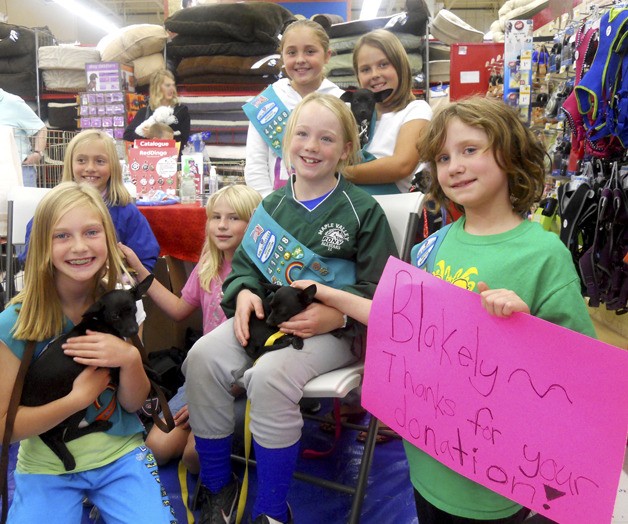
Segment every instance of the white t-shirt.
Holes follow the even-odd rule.
[[[256,190],[264,197],[271,193],[274,189],[275,173],[276,168],[280,169],[280,180],[287,181],[289,177],[286,169],[283,163],[250,122],[246,144],[246,161],[244,173],[246,184]],[[277,95],[288,110],[292,111],[303,98],[291,87],[289,78],[283,78],[272,84]],[[325,94],[329,94],[339,97],[345,92],[331,81],[324,79],[317,92]]]
[[[365,150],[377,158],[388,157],[393,155],[399,131],[404,124],[409,121],[421,119],[429,121],[432,116],[432,111],[428,103],[422,100],[414,100],[408,104],[405,108],[399,111],[395,112],[384,113],[376,123],[374,134],[373,138]],[[417,165],[412,174],[405,178],[396,182],[396,184],[402,193],[408,192],[414,174],[417,171],[420,164]]]

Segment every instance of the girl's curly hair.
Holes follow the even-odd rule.
[[[504,170],[508,178],[510,199],[515,212],[522,214],[530,210],[531,206],[541,198],[544,187],[546,170],[544,161],[546,155],[545,148],[528,128],[522,123],[514,109],[506,105],[503,101],[479,97],[472,97],[446,105],[436,112],[426,132],[418,142],[417,147],[421,160],[430,163],[430,196],[437,204],[447,207],[449,201],[438,182],[436,160],[446,139],[447,125],[455,117],[465,124],[482,130],[487,134],[489,146],[499,167]],[[465,212],[462,207],[456,206],[460,211]]]

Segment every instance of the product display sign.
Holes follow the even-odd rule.
[[[625,452],[628,421],[628,352],[527,314],[516,313],[508,319],[491,316],[483,309],[479,295],[456,286],[391,256],[377,288],[370,315],[362,397],[363,406],[408,441],[454,471],[557,522],[610,523]]]
[[[151,192],[161,190],[168,196],[176,196],[177,180],[177,164],[178,150],[174,140],[141,139],[134,141],[134,146],[128,150],[129,162],[129,173],[137,191],[138,198],[147,198]]]
[[[530,122],[532,71],[533,35],[533,20],[511,20],[506,23],[505,32],[504,65],[504,99],[507,104],[518,109],[521,120],[527,123]]]

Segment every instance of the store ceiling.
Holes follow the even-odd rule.
[[[163,23],[164,17],[164,3],[174,6],[180,6],[180,0],[141,0],[89,0],[89,4],[106,16],[114,18],[121,25],[144,22],[149,23]],[[433,4],[451,10],[486,10],[493,15],[506,0],[442,0],[435,2],[427,2],[429,6]],[[401,11],[405,8],[406,0],[383,0],[378,15],[383,16]],[[353,19],[357,18],[364,0],[351,0]],[[211,0],[204,2],[199,3],[211,3]],[[173,12],[174,8],[169,9]]]

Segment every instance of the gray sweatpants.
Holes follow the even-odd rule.
[[[290,447],[300,439],[303,422],[298,403],[301,398],[304,385],[313,378],[321,374],[354,362],[356,357],[351,350],[351,339],[325,334],[304,339],[304,348],[299,350],[289,347],[267,353],[258,360],[255,366],[246,371],[242,380],[251,403],[250,431],[258,444],[270,449]],[[234,336],[233,319],[229,319],[215,329],[198,340],[190,350],[183,365],[183,371],[186,377],[186,387],[191,426],[194,434],[202,438],[224,438],[234,433],[234,398],[229,390],[233,380],[232,372],[241,368],[252,361]]]

